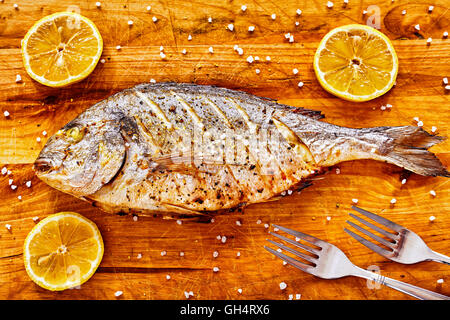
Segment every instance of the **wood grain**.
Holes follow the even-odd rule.
[[[411,299],[389,288],[369,289],[363,279],[347,278],[330,281],[318,279],[282,264],[263,249],[268,234],[264,224],[276,223],[300,230],[336,244],[358,265],[364,268],[374,265],[385,275],[449,295],[450,269],[446,266],[430,262],[406,266],[389,261],[361,246],[344,232],[352,198],[358,198],[360,206],[402,224],[420,234],[433,250],[449,255],[450,235],[450,185],[448,179],[410,175],[406,184],[400,184],[405,172],[397,167],[371,161],[348,162],[339,165],[340,175],[333,169],[300,193],[273,202],[251,206],[242,211],[214,217],[214,223],[202,223],[188,220],[179,225],[174,221],[141,216],[136,222],[129,216],[107,215],[79,200],[50,188],[34,176],[31,165],[47,138],[66,123],[92,104],[130,86],[149,80],[187,82],[218,85],[276,99],[283,103],[320,110],[325,114],[328,122],[351,127],[415,124],[414,117],[419,117],[428,131],[435,125],[440,135],[449,136],[449,98],[441,79],[450,76],[450,40],[442,37],[443,32],[450,29],[450,14],[447,1],[359,1],[345,6],[339,1],[329,10],[325,1],[244,1],[249,9],[242,13],[240,1],[139,1],[109,1],[97,9],[94,1],[80,1],[80,13],[95,21],[104,39],[104,64],[100,64],[87,79],[70,87],[59,89],[44,87],[29,78],[23,68],[20,52],[20,41],[31,26],[45,15],[64,10],[75,3],[68,1],[20,1],[18,10],[7,0],[0,4],[0,112],[9,111],[10,117],[0,116],[0,163],[12,171],[11,175],[0,176],[0,191],[4,198],[0,205],[0,299],[115,299],[114,292],[121,289],[124,293],[121,299],[185,299],[184,291],[194,291],[194,299],[287,299],[289,294],[302,293],[302,299]],[[314,53],[321,38],[332,28],[349,23],[366,23],[368,17],[361,13],[370,5],[377,5],[381,14],[381,29],[393,42],[399,58],[399,73],[396,86],[383,97],[364,103],[350,103],[331,96],[322,89],[315,78],[312,63]],[[24,239],[34,225],[33,216],[41,218],[60,211],[77,211],[94,221],[101,230],[105,244],[105,255],[96,275],[79,289],[55,293],[39,288],[27,276],[23,266],[22,247]],[[450,142],[446,141],[432,148],[446,166],[450,164]],[[260,57],[262,61],[250,65],[245,59],[250,55]],[[294,34],[295,43],[285,42],[284,33]],[[241,57],[232,49],[236,43],[245,50]],[[12,178],[19,188],[13,192],[7,183]],[[380,105],[393,104],[392,111],[380,111]],[[168,56],[162,61],[158,49],[162,45]],[[282,280],[289,286],[283,292],[278,286]],[[225,28],[230,22],[236,27],[232,33]],[[15,83],[16,74],[22,75],[23,83]],[[247,31],[249,24],[257,28],[252,34]],[[218,235],[227,237],[226,244],[218,240]],[[295,12],[298,7],[304,12],[299,18]],[[29,179],[33,182],[31,189],[24,186]],[[434,38],[430,46],[425,45],[428,37]],[[299,81],[306,83],[302,89],[296,87]],[[428,5],[434,5],[433,13],[428,13]],[[207,51],[210,45],[215,49],[213,55]],[[437,218],[433,223],[428,220],[431,214]],[[299,75],[293,75],[292,68],[299,69]],[[429,195],[430,190],[436,190],[437,197]],[[398,199],[394,207],[390,203],[391,198]],[[417,32],[413,26],[419,23],[421,31]],[[274,22],[270,17],[273,12],[278,16]],[[131,19],[135,22],[131,28],[126,22]],[[4,226],[8,223],[13,226],[9,232]],[[216,274],[211,269],[216,266],[221,269]],[[151,13],[145,10],[150,3]],[[219,257],[212,257],[217,249]],[[271,62],[264,61],[269,54]]]

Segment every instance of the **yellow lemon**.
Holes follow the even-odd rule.
[[[24,261],[26,270],[31,279],[40,286],[49,290],[57,291],[75,287],[80,285],[85,282],[94,274],[102,259],[104,250],[103,240],[97,226],[91,221],[79,214],[72,212],[62,212],[47,217],[41,221],[31,230],[26,239],[24,245]]]
[[[350,101],[367,101],[380,96],[390,90],[395,83],[398,70],[398,59],[392,43],[384,34],[373,28],[365,25],[352,24],[336,28],[329,32],[321,41],[314,57],[314,69],[317,77],[323,88],[332,94]]]
[[[76,13],[68,12],[60,12],[45,17],[37,22],[27,33],[22,41],[22,53],[24,66],[28,74],[35,80],[45,85],[52,87],[62,87],[80,81],[85,78],[93,71],[99,60],[103,49],[103,40],[97,28],[92,21],[87,18]]]

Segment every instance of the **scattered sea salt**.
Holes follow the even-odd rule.
[[[188,292],[186,291],[185,290],[184,294],[187,300],[188,299],[189,299],[190,296]]]
[[[184,252],[180,252],[179,254],[182,258],[185,254]]]
[[[153,22],[157,22],[158,21],[157,17],[153,16],[152,19]]]
[[[435,216],[430,216],[429,219],[430,221],[434,221],[435,220]]]
[[[295,25],[298,26],[299,26],[300,23],[297,21],[295,21]]]
[[[447,85],[449,82],[447,77],[444,77],[442,81],[443,81],[444,85]]]
[[[17,186],[15,185],[11,185],[11,189],[14,190],[18,189],[17,188]]]
[[[254,59],[255,61],[259,61],[260,60],[259,56],[255,56]]]
[[[446,85],[445,88],[446,90],[450,90],[450,85]]]
[[[121,50],[121,46],[119,45],[117,45],[116,48],[116,50]]]
[[[213,272],[218,272],[219,270],[219,268],[218,267],[214,267],[213,270]]]
[[[242,11],[245,12],[247,8],[247,6],[246,5],[242,5],[241,8]]]
[[[365,15],[367,14],[367,10],[363,10],[362,14]]]
[[[142,254],[140,253],[138,254],[137,255],[137,259],[141,259],[142,258]]]
[[[296,11],[297,15],[301,15],[302,14],[302,10],[298,9]]]
[[[253,56],[250,56],[246,59],[248,63],[253,63],[254,59]]]
[[[147,12],[148,11],[151,11],[151,6],[150,5],[146,7]]]
[[[443,279],[439,279],[438,278],[437,283],[441,284],[445,281]]]
[[[160,55],[161,59],[165,59],[166,58],[166,54],[164,52],[160,52]]]
[[[113,294],[117,297],[118,297],[122,295],[124,293],[121,291],[117,291]]]
[[[38,136],[36,139],[37,142],[40,142],[41,140],[40,136],[39,138]]]
[[[443,37],[446,38],[448,37],[448,33],[446,30],[443,34]]]
[[[39,217],[36,216],[31,219],[35,222],[39,220]]]
[[[213,252],[213,257],[216,258],[218,257],[219,253],[216,251]]]
[[[129,20],[128,23],[129,26],[132,26],[133,25],[133,21],[131,20]]]
[[[25,183],[28,188],[32,187],[31,186],[31,181],[28,181]]]
[[[422,127],[423,126],[423,122],[422,121],[418,121],[417,124],[417,126]]]
[[[408,179],[402,179],[401,183],[402,185],[406,184],[407,180]]]
[[[1,171],[2,175],[6,175],[7,172],[7,168],[5,167],[3,167]]]
[[[354,198],[353,200],[352,198],[352,202],[356,204],[358,203],[358,199]]]
[[[434,197],[436,197],[436,192],[433,190],[432,189],[429,193]]]
[[[208,23],[212,23],[212,17],[208,17]]]
[[[267,228],[265,229],[269,228],[269,224],[264,224],[264,228]]]
[[[330,221],[331,219],[330,215],[329,217],[328,215],[326,218],[327,221]]]
[[[215,238],[218,240],[221,240],[221,235],[219,235]]]
[[[96,2],[95,4],[97,8],[100,8],[101,7],[101,3],[100,2]]]
[[[334,5],[334,3],[330,1],[327,2],[327,7],[330,8],[332,8]]]
[[[336,168],[336,171],[335,169],[336,174],[340,174],[340,168]]]
[[[17,9],[19,8],[18,4],[13,4],[13,6],[16,10]]]
[[[5,224],[5,228],[9,230],[11,230],[11,225],[9,224]]]
[[[293,294],[289,294],[288,296],[288,300],[293,300]],[[283,262],[285,262],[284,260]]]
[[[298,69],[294,68],[292,71],[294,75],[298,74]]]
[[[259,219],[256,221],[256,224],[261,224],[262,221]]]
[[[390,203],[393,204],[394,204],[398,201],[394,198],[392,199],[391,199]]]
[[[429,11],[430,13],[434,10],[434,6],[430,5],[428,9],[428,13]]]
[[[3,113],[4,115],[4,117],[9,117],[10,115],[10,113],[9,112],[5,110]]]
[[[239,55],[243,55],[243,53],[244,53],[242,48],[238,48],[237,51]]]
[[[298,301],[301,297],[301,294],[296,294],[295,297]]]
[[[292,43],[294,42],[294,37],[292,34],[289,38],[289,42]]]
[[[241,253],[238,251],[236,255],[238,257],[240,257]]]
[[[233,31],[234,29],[234,25],[232,24],[228,24],[227,28],[228,30]]]
[[[255,30],[255,26],[249,26],[248,29],[249,32],[253,32]]]
[[[242,225],[241,222],[242,221],[236,220],[236,224],[237,226],[241,226]]]
[[[192,37],[189,33],[187,40],[190,41],[192,40]]]
[[[300,88],[304,86],[304,83],[300,81],[298,84],[299,89]]]
[[[275,20],[276,18],[276,14],[272,14],[271,17],[272,20]]]
[[[270,56],[266,56],[266,61],[271,61],[271,57]]]
[[[163,251],[160,253],[162,257],[163,256],[164,256],[168,253],[165,251]]]
[[[15,82],[18,83],[22,81],[21,75],[19,74],[17,74],[16,77]]]
[[[242,289],[240,288],[236,290],[239,292],[237,293],[242,294]]]
[[[137,215],[133,215],[132,219],[133,219],[134,222],[137,222],[138,220],[138,216]]]
[[[402,15],[405,15],[407,11],[406,10],[402,10]]]
[[[259,74],[260,73],[260,69],[255,69],[256,74]]]
[[[182,220],[178,220],[175,222],[179,225],[183,224],[182,223]]]
[[[213,48],[214,47],[209,47],[208,51],[211,53],[214,53]]]
[[[421,25],[417,24],[413,27],[418,31],[420,31],[420,26]]]
[[[225,243],[227,240],[226,236],[222,236],[221,241],[223,243]]]
[[[426,42],[427,42],[428,45],[431,44],[432,40],[432,39],[433,38],[429,37]]]
[[[432,132],[434,132],[432,133],[436,132],[437,128],[436,126],[432,126],[431,131]]]
[[[171,276],[170,275],[166,275],[166,279],[169,280],[171,279]]]
[[[184,55],[187,53],[186,49],[183,49],[182,51],[182,55],[183,53]]]
[[[9,183],[8,181],[9,185],[12,185],[13,181],[13,179],[9,179]]]
[[[281,282],[279,285],[281,290],[282,290],[286,289],[287,285],[285,282]]]

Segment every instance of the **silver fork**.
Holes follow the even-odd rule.
[[[376,226],[369,222],[351,213],[349,215],[369,228],[374,230],[392,240],[388,241],[357,225],[350,221],[346,221],[351,226],[381,244],[389,249],[385,249],[369,241],[346,228],[344,229],[348,234],[367,247],[377,253],[393,261],[406,264],[411,264],[426,261],[434,261],[446,264],[450,264],[450,257],[444,255],[431,250],[421,238],[415,233],[389,220],[357,207],[352,206],[353,209],[368,218],[386,227],[395,233],[389,232]]]
[[[268,241],[279,248],[288,252],[312,264],[313,265],[309,265],[266,246],[264,248],[289,264],[305,272],[324,279],[334,279],[349,276],[355,276],[374,281],[415,297],[419,299],[430,300],[450,300],[449,297],[421,288],[396,280],[368,271],[354,265],[340,249],[329,243],[312,236],[277,225],[273,226],[297,238],[299,238],[312,245],[307,245],[296,241],[276,233],[268,232],[272,235],[294,246],[302,249],[314,255],[312,256],[304,254],[281,243],[268,239]]]

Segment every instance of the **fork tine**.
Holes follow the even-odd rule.
[[[285,261],[291,265],[307,273],[312,274],[311,269],[312,267],[305,264],[299,261],[288,256],[278,252],[269,247],[265,246],[264,247],[265,249],[279,258]]]
[[[351,213],[349,213],[350,216],[362,223],[368,227],[373,229],[383,235],[393,240],[397,240],[398,238],[399,237],[387,231],[382,229],[363,219]]]
[[[297,256],[305,260],[314,264],[315,264],[314,260],[317,260],[312,257],[297,251],[281,243],[268,239],[265,239],[274,245]]]
[[[399,232],[405,228],[387,219],[380,216],[374,214],[363,209],[359,208],[355,206],[352,206],[352,209],[373,220],[397,232]]]
[[[392,246],[393,244],[378,236],[355,224],[352,222],[347,220],[346,222],[353,227],[371,238],[376,241],[390,248],[392,248]]]
[[[344,228],[344,231],[348,233],[351,236],[359,242],[367,247],[373,251],[381,255],[386,257],[392,253],[393,252],[391,252],[376,245],[358,235],[354,233],[346,228]]]
[[[269,232],[269,234],[270,234],[276,237],[293,245],[311,253],[314,254],[318,255],[320,251],[316,249],[298,242],[283,236],[276,233]]]
[[[278,225],[272,224],[275,227],[291,235],[306,241],[312,244],[320,247],[323,246],[329,245],[329,243],[315,237],[305,234],[301,232],[297,231],[284,227]]]

